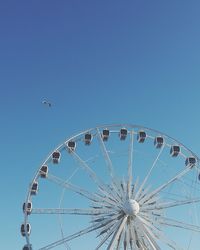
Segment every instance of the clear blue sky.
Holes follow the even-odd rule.
[[[20,249],[25,241],[21,237],[19,230],[23,217],[21,206],[24,200],[29,182],[40,164],[52,149],[70,135],[82,130],[104,123],[131,123],[140,124],[160,130],[178,139],[200,155],[200,47],[200,4],[199,0],[188,1],[184,0],[153,1],[135,0],[120,1],[108,0],[53,0],[31,0],[21,1],[7,0],[0,3],[0,67],[1,159],[1,207],[0,248],[6,250]],[[51,110],[40,103],[45,97],[53,103]]]

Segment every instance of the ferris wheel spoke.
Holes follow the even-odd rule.
[[[117,241],[118,241],[120,235],[126,223],[127,219],[128,216],[125,216],[120,222],[120,223],[111,240],[107,248],[107,250],[113,250]]]
[[[136,242],[134,230],[134,226],[130,223],[129,230],[129,234],[130,240],[129,245],[130,243],[130,248],[131,250],[135,250],[136,249],[135,242]]]
[[[143,219],[143,223],[147,226],[153,230],[156,229],[160,231],[160,224],[157,223],[158,216],[162,216],[159,214],[153,214],[145,213],[141,212],[139,216],[142,221]]]
[[[197,199],[188,199],[179,201],[169,202],[161,203],[157,205],[155,204],[151,206],[152,205],[147,204],[147,206],[143,206],[141,211],[158,210],[166,209],[167,208],[171,208],[173,207],[185,205],[192,204],[200,202],[200,198],[195,198]]]
[[[156,189],[154,190],[143,198],[139,200],[140,204],[142,204],[142,205],[147,202],[153,197],[156,195],[171,184],[175,182],[175,181],[180,179],[181,178],[190,171],[191,171],[191,168],[187,167],[189,168],[187,168],[180,172],[165,183]]]
[[[103,228],[100,232],[98,236],[102,235],[104,230],[107,228],[108,230],[109,228],[110,227],[107,227],[113,223],[115,223],[123,217],[123,214],[115,213],[113,214],[106,214],[98,216],[95,216],[95,219],[91,220],[91,223],[103,223],[101,224],[105,226]]]
[[[158,235],[158,239],[171,248],[171,249],[176,250],[184,250],[182,247],[178,246],[176,242],[170,239],[164,234],[160,231],[156,234]]]
[[[112,223],[107,225],[105,229],[101,232],[101,236],[102,234],[107,232],[107,234],[105,236],[98,245],[95,249],[96,250],[98,250],[111,236],[117,229],[119,226],[122,220],[122,219],[117,222]]]
[[[95,183],[99,186],[103,186],[104,188],[105,184],[103,182],[96,174],[89,166],[87,162],[82,159],[75,151],[72,151],[71,154],[74,158],[79,164],[80,167],[87,172],[89,176],[94,182]]]
[[[128,250],[130,239],[129,230],[129,226],[131,225],[127,225],[124,229],[124,238],[123,242],[124,250]]]
[[[131,197],[132,199],[135,198],[136,190],[139,184],[139,177],[137,177],[135,182],[132,187],[131,193]]]
[[[80,237],[93,231],[99,228],[97,226],[96,228],[93,226],[91,226],[87,228],[79,231],[69,236],[65,237],[60,240],[54,242],[46,246],[39,249],[40,250],[48,250],[56,247],[65,243],[74,239],[78,237]]]
[[[146,227],[143,227],[143,232],[144,236],[143,243],[145,247],[145,249],[147,249],[147,241],[149,246],[148,247],[150,247],[150,250],[160,250],[160,248],[154,240],[150,233],[146,230],[144,228]],[[146,241],[146,243],[144,243],[144,238]]]
[[[133,163],[133,148],[134,138],[134,134],[132,130],[130,133],[130,142],[129,149],[128,164],[128,188],[127,186],[128,190],[128,196],[130,199],[131,195],[131,185],[133,176],[131,175],[133,175],[132,171],[133,171],[132,169],[133,165],[132,167]]]
[[[138,227],[137,230],[135,226],[134,228],[134,233],[135,243],[136,249],[143,250],[143,249],[145,250],[147,249],[142,247],[145,247],[141,245],[143,245],[141,241],[141,238],[138,231]]]
[[[111,230],[112,230],[112,229],[116,224],[117,221],[115,220],[113,220],[109,222],[101,229],[103,230],[100,230],[99,235],[98,233],[97,237],[102,236],[107,233]]]
[[[119,250],[122,244],[124,237],[125,228],[124,227],[120,235],[119,236],[119,237],[116,244],[116,250]]]
[[[100,222],[96,223],[93,225],[77,232],[73,234],[62,238],[62,239],[52,243],[44,247],[39,249],[40,250],[46,250],[51,249],[58,246],[63,244],[74,239],[82,236],[89,233],[97,230],[103,227],[109,223],[108,221],[104,222]]]
[[[169,246],[171,249],[178,250],[184,250],[181,247],[176,244],[177,243],[167,237],[155,224],[158,222],[151,223],[153,222],[148,218],[144,218],[146,217],[143,215],[136,217],[138,218],[142,221],[144,226],[150,230],[150,232],[152,231],[157,239],[161,241],[165,244]]]
[[[64,214],[81,215],[86,215],[93,216],[109,214],[111,212],[107,209],[80,209],[76,208],[72,209],[64,208],[33,208],[31,213],[34,214]]]
[[[145,234],[140,228],[140,231],[138,227],[136,232],[136,229],[135,232],[136,237],[135,235],[136,238],[135,247],[134,249],[145,250],[151,250],[153,249],[147,248],[147,239],[145,239]]]
[[[137,216],[137,220],[138,219],[153,231],[154,230],[161,230],[155,225],[157,225],[152,218],[154,217],[150,216],[149,216],[143,213],[139,213],[141,214]]]
[[[139,223],[140,227],[141,227],[146,239],[147,239],[147,243],[148,241],[150,245],[153,250],[161,250],[161,249],[158,245],[156,241],[157,240],[155,235],[154,235],[153,231],[149,229],[147,225],[149,225],[139,216],[137,216],[137,219],[142,223]]]
[[[58,185],[70,190],[94,202],[101,202],[102,200],[103,199],[96,194],[94,194],[80,187],[74,185],[56,176],[48,174],[48,175],[47,179],[57,184]]]
[[[135,197],[136,200],[139,199],[143,189],[151,174],[153,170],[156,165],[157,161],[158,162],[160,155],[161,157],[161,153],[162,153],[165,146],[164,144],[159,151],[159,152],[152,165],[149,171],[143,181],[136,194]]]
[[[172,219],[166,217],[160,216],[158,220],[156,221],[160,224],[168,226],[173,227],[179,228],[192,231],[196,232],[200,232],[200,227],[195,225],[190,224],[183,222]]]
[[[79,163],[79,164],[83,169],[84,170],[88,173],[89,177],[96,183],[100,190],[104,190],[108,192],[110,196],[113,196],[113,198],[117,198],[116,197],[115,195],[114,197],[113,190],[109,189],[111,188],[105,184],[96,174],[89,166],[78,154],[73,151],[72,153],[71,153],[74,157]]]
[[[109,174],[112,180],[109,193],[112,193],[115,198],[119,201],[120,201],[121,197],[119,197],[119,192],[118,192],[120,185],[119,181],[116,176],[114,172],[114,169],[113,164],[110,157],[107,149],[103,140],[100,132],[98,128],[97,129],[98,137],[100,144],[103,155],[106,162],[106,164],[108,167]]]
[[[98,128],[97,129],[98,137],[102,152],[105,160],[108,167],[109,173],[112,180],[116,179],[115,178],[114,175],[115,177],[113,165],[108,152],[106,148],[105,144],[103,140],[100,132]]]
[[[140,200],[145,197],[148,193],[151,187],[152,186],[148,186],[142,190],[140,194],[140,197],[137,199],[141,199]],[[152,202],[152,201],[151,200],[151,202]]]
[[[119,188],[122,199],[124,198],[124,199],[128,198],[126,196],[127,191],[126,193],[127,189],[127,184],[124,179],[125,178],[123,178],[120,184]]]
[[[114,186],[110,187],[107,187],[106,189],[102,187],[100,188],[99,189],[104,196],[105,197],[107,197],[111,202],[112,200],[112,204],[114,201],[114,204],[119,203],[120,205],[121,201],[121,197],[118,194],[118,190],[117,192],[116,187],[112,187]]]
[[[105,189],[103,187],[99,188],[98,188],[100,192],[99,194],[98,192],[98,196],[102,198],[102,200],[106,200],[110,203],[114,205],[116,205],[116,203],[120,204],[121,202],[121,197],[118,195],[117,190],[116,190],[113,188],[109,186]]]
[[[114,192],[114,193],[117,198],[115,198],[119,201],[122,201],[124,197],[125,198],[127,197],[125,197],[127,186],[124,180],[122,181],[118,181],[114,183],[116,184],[112,184],[111,191]]]

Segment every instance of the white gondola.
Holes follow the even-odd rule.
[[[34,181],[36,182],[33,182],[31,189],[31,195],[36,195],[38,192],[38,182]]]
[[[27,246],[29,245],[25,245],[22,250],[32,250],[32,246],[31,245]]]
[[[170,155],[173,157],[177,157],[180,152],[180,146],[176,145],[172,145],[174,146],[171,146],[170,151]]]
[[[127,134],[128,132],[126,128],[122,128],[120,131],[119,135],[120,139],[121,140],[125,140],[127,136]]]
[[[137,140],[139,143],[143,143],[145,141],[146,137],[146,132],[144,131],[139,131],[137,135]]]
[[[102,137],[103,141],[107,141],[109,137],[110,131],[108,129],[104,129],[102,132]]]
[[[157,148],[161,148],[162,147],[164,142],[164,138],[161,136],[157,136],[156,138],[155,136],[154,143],[155,147]]]
[[[23,212],[27,214],[28,215],[30,215],[32,211],[32,203],[30,202],[26,202],[28,203],[23,203]]]
[[[85,145],[90,145],[92,140],[92,135],[90,133],[86,133],[84,139]]]
[[[186,167],[190,167],[191,168],[195,166],[197,162],[196,158],[192,156],[187,158],[186,157],[185,163]]]
[[[39,173],[41,178],[46,178],[48,173],[48,166],[47,165],[43,165],[40,169]]]
[[[21,227],[21,232],[22,236],[26,236],[26,234],[29,236],[31,232],[31,226],[28,222],[25,227],[25,224],[22,224]]]
[[[68,152],[70,153],[74,151],[76,147],[76,142],[72,141],[69,141],[67,144]]]
[[[59,151],[54,151],[52,154],[52,160],[54,164],[58,164],[60,161],[61,155]]]

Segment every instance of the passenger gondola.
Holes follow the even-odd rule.
[[[164,138],[161,136],[157,136],[156,138],[155,136],[154,143],[155,147],[157,148],[161,148],[162,147],[164,142]]]
[[[171,146],[170,151],[170,155],[173,157],[177,157],[180,152],[180,146],[174,145],[175,146]]]
[[[28,215],[30,215],[32,210],[32,203],[30,202],[26,202],[28,203],[23,203],[23,212],[27,214]]]
[[[92,140],[92,135],[90,133],[86,133],[84,137],[85,146],[86,145],[90,145]]]
[[[120,128],[120,133],[119,134],[120,140],[125,140],[127,136],[128,132],[126,128],[122,128],[121,130]]]
[[[52,160],[54,164],[58,164],[60,161],[61,155],[59,151],[54,151],[52,154]]]
[[[21,227],[21,232],[22,236],[26,236],[26,234],[29,236],[31,232],[31,227],[29,223],[27,223],[25,227],[25,224],[22,224]]]
[[[102,137],[103,141],[107,141],[109,137],[110,131],[108,129],[104,129],[102,132]]]
[[[39,174],[40,172],[40,177],[42,178],[46,178],[48,173],[48,166],[47,165],[43,165],[40,169]]]
[[[143,143],[145,141],[146,137],[146,132],[144,131],[139,131],[137,135],[137,140],[139,143]]]
[[[69,141],[67,144],[68,152],[70,153],[74,151],[76,147],[76,143],[73,141]]]
[[[191,168],[195,166],[197,162],[196,158],[192,156],[187,158],[186,157],[185,163],[186,167],[190,167]]]
[[[34,181],[36,182],[33,182],[31,189],[31,195],[36,195],[38,192],[38,182]]]

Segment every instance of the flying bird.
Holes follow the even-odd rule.
[[[43,99],[42,104],[49,106],[47,107],[51,107],[52,106],[51,102],[47,101],[48,100],[44,100]]]

